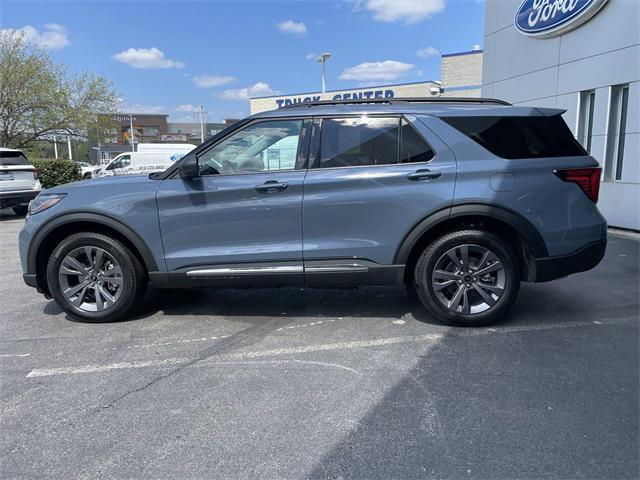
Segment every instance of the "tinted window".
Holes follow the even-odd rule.
[[[549,117],[443,117],[442,119],[481,145],[495,155],[507,159],[588,155],[576,140],[560,115]]]
[[[397,162],[398,154],[398,118],[362,117],[353,118],[323,119],[322,126],[320,156],[320,166],[324,168],[337,167],[392,164]]]
[[[407,121],[403,119],[401,125],[401,145],[400,162],[403,163],[426,162],[432,159],[435,155],[432,149],[415,129]]]
[[[30,165],[27,159],[22,152],[8,151],[0,151],[0,165],[4,166],[13,165]]]
[[[249,126],[235,133],[198,157],[200,171],[201,175],[246,173],[294,169],[302,127],[302,120],[278,120],[261,122]]]

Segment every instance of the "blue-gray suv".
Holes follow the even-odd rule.
[[[148,284],[156,288],[264,286],[344,287],[371,285],[407,285],[414,289],[431,317],[454,325],[478,326],[503,318],[516,297],[521,281],[543,282],[593,268],[602,260],[606,245],[606,223],[596,207],[600,177],[599,165],[578,143],[561,117],[563,110],[517,106],[493,99],[376,99],[304,103],[247,117],[206,141],[166,171],[145,176],[124,176],[76,182],[44,191],[30,204],[29,214],[20,235],[20,253],[25,282],[56,302],[69,314],[85,321],[102,322],[124,318],[139,302]]]

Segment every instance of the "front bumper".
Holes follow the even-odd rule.
[[[27,204],[37,196],[40,192],[40,190],[20,190],[16,191],[8,191],[0,192],[0,207],[5,208],[17,205]]]
[[[545,282],[567,276],[571,274],[587,271],[598,265],[604,256],[606,249],[607,242],[606,239],[601,241],[590,243],[570,254],[559,256],[540,258],[534,260],[536,271],[535,282]]]

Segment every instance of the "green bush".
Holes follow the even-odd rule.
[[[75,181],[80,180],[80,167],[76,162],[67,160],[35,159],[31,159],[31,163],[39,170],[39,177],[43,188],[50,188],[59,185]]]

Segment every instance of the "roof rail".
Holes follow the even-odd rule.
[[[391,105],[405,103],[455,103],[478,104],[494,104],[498,105],[511,106],[511,104],[505,101],[491,98],[469,97],[395,97],[391,98],[358,99],[336,100],[324,100],[305,102],[294,103],[281,107],[281,109],[298,108],[303,107],[322,106],[360,104],[387,104]]]

